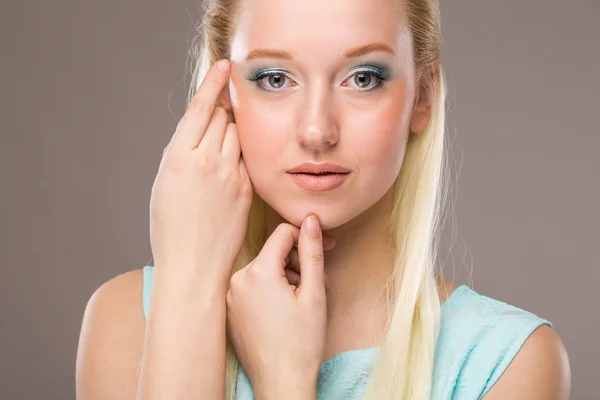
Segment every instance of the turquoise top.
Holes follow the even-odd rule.
[[[553,326],[550,322],[519,308],[479,294],[465,285],[460,285],[442,305],[440,333],[436,349],[432,385],[431,400],[473,400],[481,398],[500,377],[531,333],[542,324]],[[317,400],[333,399],[356,400],[361,398],[370,376],[370,370],[377,348],[368,348],[342,352],[322,364],[317,381]],[[240,367],[236,388],[236,400],[255,400],[251,385],[244,371]],[[143,292],[143,306],[146,319],[148,314],[153,273],[153,267],[148,265],[143,268],[144,283]]]

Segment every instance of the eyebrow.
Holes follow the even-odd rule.
[[[372,52],[379,51],[383,51],[395,55],[395,53],[390,46],[380,42],[372,43],[365,45],[352,48],[345,52],[344,55],[347,58],[352,58],[359,57]],[[250,52],[246,58],[248,60],[259,58],[275,58],[287,60],[292,60],[292,54],[286,51],[273,49],[257,49]]]

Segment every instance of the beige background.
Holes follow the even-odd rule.
[[[184,110],[186,38],[191,37],[191,24],[198,16],[194,2],[178,0],[166,1],[63,1],[32,0],[25,2],[3,2],[0,8],[1,75],[0,194],[0,399],[74,399],[74,372],[77,343],[83,310],[90,295],[103,282],[124,271],[141,267],[151,259],[148,231],[148,202],[160,156]],[[599,120],[600,66],[600,1],[512,0],[495,1],[461,0],[442,2],[443,54],[450,84],[448,127],[452,150],[452,201],[455,205],[446,228],[443,252],[446,275],[460,283],[469,283],[478,292],[524,308],[552,321],[566,344],[571,359],[573,378],[572,400],[599,398],[600,358],[599,269],[600,141]]]

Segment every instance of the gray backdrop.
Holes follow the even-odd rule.
[[[0,195],[0,399],[74,399],[75,357],[82,315],[88,298],[99,285],[120,273],[140,267],[151,259],[148,229],[149,196],[162,152],[184,110],[186,43],[197,15],[193,1],[58,1],[32,0],[25,2],[4,2],[0,7],[1,76]],[[599,148],[600,1],[594,0],[507,0],[499,1],[459,0],[442,2],[443,55],[450,85],[448,125],[453,171],[451,202],[455,203],[446,228],[444,245],[445,275],[459,283],[468,283],[482,294],[519,306],[552,321],[567,346],[572,366],[573,400],[597,399],[600,358],[598,295],[600,276],[598,259],[600,184]]]

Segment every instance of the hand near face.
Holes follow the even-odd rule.
[[[301,229],[286,223],[280,224],[269,238],[260,253],[252,262],[232,276],[230,288],[226,294],[227,312],[227,328],[239,359],[246,374],[250,380],[257,398],[274,397],[291,388],[315,394],[317,377],[321,366],[324,352],[327,326],[326,278],[324,271],[324,251],[321,231],[316,215],[304,220]],[[286,275],[286,260],[296,242],[301,280],[297,286],[289,281]],[[311,222],[315,224],[315,237],[309,235]]]

